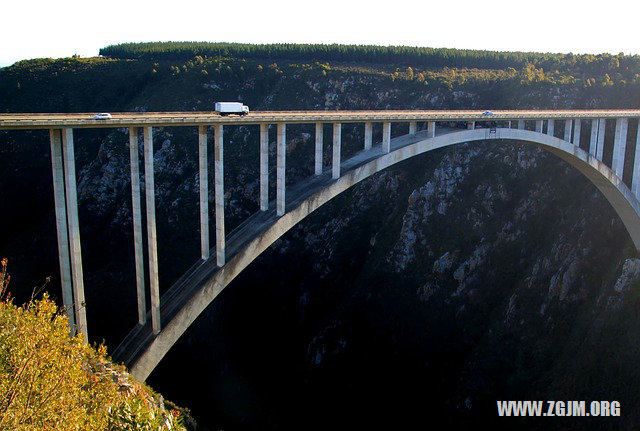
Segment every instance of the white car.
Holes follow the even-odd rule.
[[[111,114],[109,113],[98,113],[92,117],[92,119],[101,120],[107,120],[112,118]]]

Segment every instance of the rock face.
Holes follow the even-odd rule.
[[[495,418],[495,400],[619,400],[625,412],[619,423],[586,422],[583,427],[620,429],[639,420],[640,402],[634,389],[640,382],[634,365],[640,357],[640,319],[637,312],[640,265],[623,225],[599,192],[575,170],[550,154],[522,143],[504,142],[469,144],[438,150],[402,163],[360,183],[311,215],[274,245],[215,301],[160,365],[149,381],[169,398],[191,407],[199,422],[215,428],[332,429],[337,422],[355,428],[430,426],[466,427],[479,423],[500,427]],[[124,130],[76,132],[79,195],[90,333],[114,347],[136,320],[133,283],[128,138]],[[428,89],[418,92],[408,84],[383,85],[377,76],[339,76],[315,81],[284,74],[274,87],[259,88],[248,78],[241,87],[226,81],[209,80],[194,89],[185,86],[180,109],[199,109],[205,94],[239,94],[238,100],[254,98],[257,109],[294,109],[479,108],[490,96],[465,89]],[[155,132],[156,195],[161,285],[166,288],[199,257],[196,130],[159,127]],[[257,209],[257,128],[231,126],[225,129],[225,216],[229,231]],[[313,174],[312,126],[288,127],[287,184]],[[55,225],[50,217],[34,222],[15,242],[39,235],[49,239],[46,247],[34,239],[33,247],[50,250],[48,273],[56,274]],[[535,108],[550,97],[552,107],[580,107],[579,94],[549,89],[547,93],[523,92],[521,107]],[[37,141],[44,184],[49,180],[47,138],[3,133],[5,142]],[[343,126],[343,153],[352,155],[363,143],[362,126]],[[142,102],[134,97],[128,109],[143,111],[158,109],[159,89]],[[270,197],[275,196],[275,134],[270,132]],[[547,422],[530,428],[561,429],[565,422]],[[40,198],[51,200],[50,189],[41,186]],[[13,160],[24,162],[29,154],[18,151]],[[331,160],[331,145],[325,145],[325,165]],[[25,244],[23,254],[36,253]]]

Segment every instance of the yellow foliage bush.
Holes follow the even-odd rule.
[[[5,258],[0,266],[0,430],[183,430],[178,412],[164,410],[162,399],[147,387],[134,381],[122,366],[115,365],[107,359],[105,346],[94,348],[85,343],[81,335],[70,336],[67,318],[45,293],[41,299],[33,299],[22,306],[15,305],[7,293],[8,278]]]

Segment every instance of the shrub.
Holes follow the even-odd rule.
[[[107,357],[105,346],[92,347],[85,343],[81,335],[71,336],[67,318],[45,292],[40,299],[32,299],[22,306],[15,305],[7,292],[9,277],[7,273],[7,260],[3,259],[0,268],[0,430],[156,430],[183,429],[177,413],[166,411],[161,398],[144,385],[134,381],[123,367],[111,363]]]

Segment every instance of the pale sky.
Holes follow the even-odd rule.
[[[123,42],[162,41],[190,41],[267,43],[278,42],[401,45],[515,51],[640,54],[640,34],[637,29],[640,15],[640,0],[581,1],[567,0],[539,0],[532,2],[517,0],[501,0],[479,1],[461,0],[379,1],[322,0],[317,2],[298,0],[209,0],[157,0],[153,2],[145,0],[4,0],[0,8],[0,66],[7,66],[19,60],[42,57],[96,56],[100,47]]]

